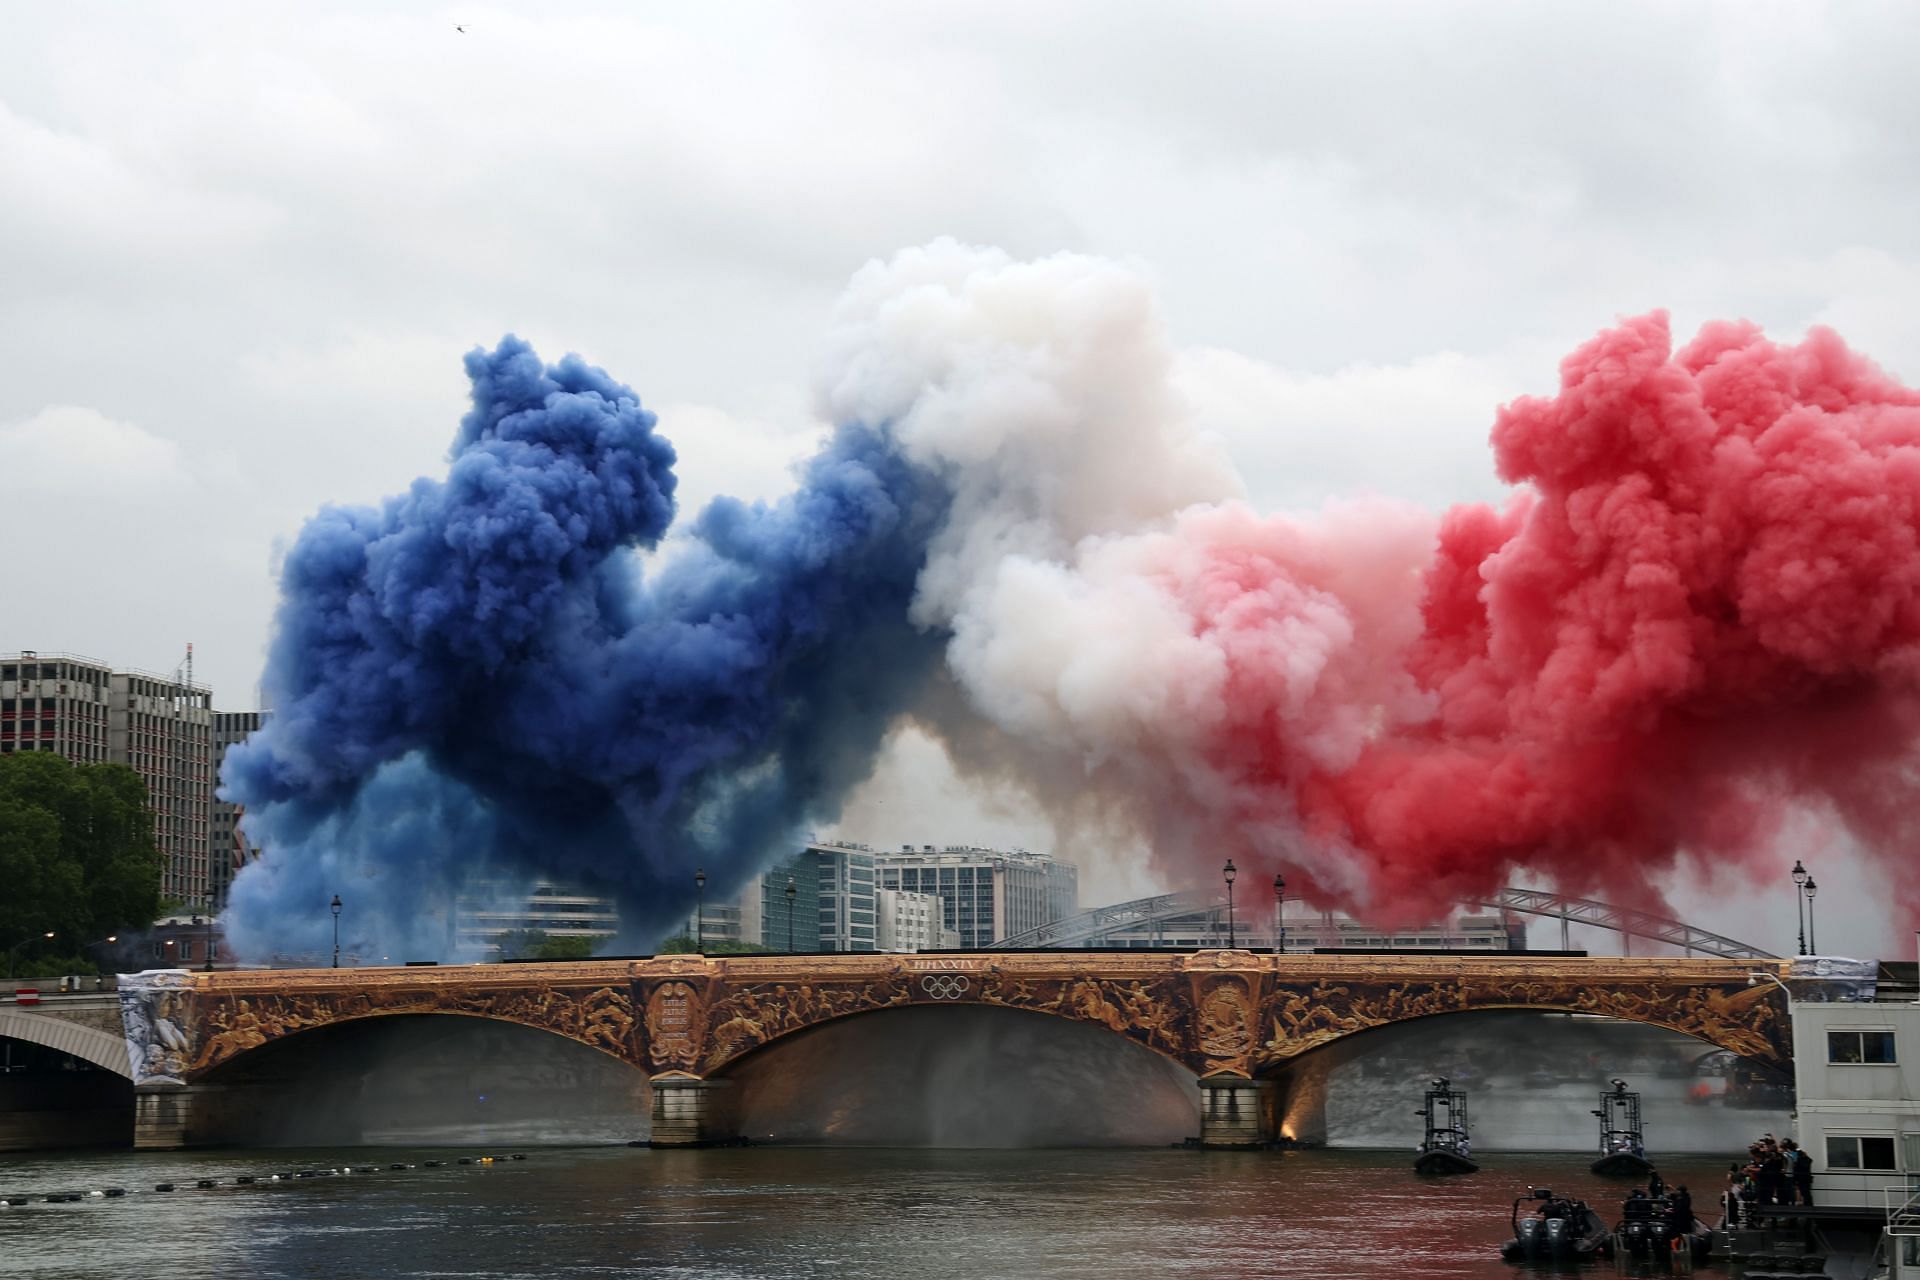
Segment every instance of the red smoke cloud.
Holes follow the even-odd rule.
[[[1145,282],[1115,265],[1065,255],[1029,264],[945,243],[863,270],[838,315],[825,404],[834,420],[888,422],[905,452],[953,485],[952,505],[919,578],[912,619],[948,634],[946,685],[915,711],[967,771],[1028,790],[1055,821],[1058,842],[1083,860],[1146,843],[1171,887],[1212,884],[1230,856],[1257,898],[1277,866],[1299,894],[1386,921],[1430,916],[1523,870],[1611,899],[1655,900],[1677,858],[1691,854],[1735,884],[1778,875],[1806,832],[1858,835],[1904,902],[1920,905],[1920,880],[1906,856],[1920,784],[1920,399],[1822,330],[1795,347],[1770,344],[1751,325],[1715,324],[1675,354],[1663,314],[1622,323],[1567,358],[1557,396],[1516,401],[1498,414],[1491,441],[1512,502],[1433,513],[1379,500],[1336,505],[1316,516],[1261,514],[1239,499],[1238,477],[1187,415],[1172,350]]]
[[[1558,396],[1517,400],[1499,413],[1492,436],[1501,477],[1530,490],[1503,510],[1462,506],[1446,514],[1424,582],[1420,634],[1396,661],[1430,699],[1428,713],[1372,733],[1349,767],[1316,770],[1298,783],[1299,813],[1313,842],[1346,847],[1364,872],[1372,911],[1420,916],[1439,902],[1500,884],[1517,865],[1549,873],[1563,888],[1645,893],[1682,849],[1724,866],[1768,852],[1786,811],[1809,806],[1832,813],[1883,858],[1905,903],[1920,885],[1907,855],[1920,723],[1920,400],[1824,329],[1794,347],[1771,344],[1750,324],[1715,323],[1675,354],[1665,314],[1652,314],[1603,333],[1563,361]],[[1292,745],[1276,737],[1267,750],[1277,763]]]

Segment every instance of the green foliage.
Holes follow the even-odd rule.
[[[117,764],[76,765],[55,753],[35,752],[0,754],[0,911],[0,965],[24,977],[58,964],[53,973],[92,969],[100,957],[86,948],[106,935],[149,925],[158,914],[162,861],[155,844],[144,785],[133,770]]]
[[[772,954],[774,949],[759,944],[717,939],[704,942],[704,948],[697,948],[693,937],[688,934],[682,934],[662,941],[656,949],[656,954],[691,953],[703,949],[704,954]]]
[[[539,959],[582,959],[591,957],[594,953],[596,939],[584,936],[569,935],[548,938],[539,950]]]
[[[597,939],[576,935],[550,936],[538,929],[509,930],[499,935],[497,941],[502,959],[582,959],[592,957]]]

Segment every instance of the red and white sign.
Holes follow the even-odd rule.
[[[15,992],[15,1000],[18,1005],[36,1005],[40,1002],[41,996],[39,990],[34,988],[17,988]]]

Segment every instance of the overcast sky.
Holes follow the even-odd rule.
[[[320,503],[374,500],[440,468],[465,394],[460,354],[516,331],[551,358],[573,349],[639,389],[682,455],[683,497],[772,494],[815,436],[807,380],[833,297],[862,262],[944,234],[1030,256],[1071,249],[1132,262],[1156,282],[1201,417],[1226,439],[1258,505],[1291,508],[1370,490],[1433,505],[1498,496],[1484,441],[1497,402],[1553,387],[1558,356],[1616,316],[1667,306],[1683,332],[1714,316],[1748,316],[1784,337],[1825,322],[1897,373],[1920,377],[1920,156],[1919,23],[1907,5],[1142,5],[1105,4],[520,6],[21,5],[8,8],[0,61],[0,649],[72,650],[124,665],[171,671],[189,640],[222,708],[252,706],[274,602],[275,553]],[[925,747],[906,743],[850,809],[843,834],[874,841],[1043,841],[1026,813],[959,792]],[[1790,946],[1792,897],[1756,885],[1757,897],[1699,907],[1726,930]],[[1836,864],[1822,914],[1867,896]],[[1091,895],[1156,887],[1115,873]],[[1888,946],[1908,922],[1876,920]]]

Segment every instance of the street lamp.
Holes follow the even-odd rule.
[[[113,944],[117,944],[119,935],[115,934],[85,944],[82,949],[83,954],[91,952],[93,949]],[[101,964],[104,969],[106,962],[102,960]]]
[[[7,966],[8,976],[12,976],[12,966],[15,958],[22,948],[37,942],[53,939],[56,935],[55,931],[50,930],[38,935],[30,935],[12,946],[7,953]]]
[[[1810,875],[1806,881],[1804,888],[1806,904],[1808,954],[1817,954],[1817,941],[1814,917],[1814,901],[1818,885]]]
[[[797,890],[794,877],[790,875],[784,891],[787,908],[788,955],[795,954],[793,913]]]
[[[703,929],[704,923],[703,919],[704,885],[708,881],[703,868],[697,868],[695,878],[697,898],[695,923],[696,929],[696,952],[704,954]]]
[[[206,909],[205,956],[203,967],[203,971],[211,971],[213,967],[213,895],[209,892],[203,895],[203,903]]]
[[[339,941],[339,922],[343,907],[342,901],[336,893],[332,898],[330,908],[333,919],[333,952],[332,967],[337,969],[339,965],[340,946]]]
[[[1796,904],[1799,927],[1797,955],[1807,955],[1806,916],[1805,904],[1803,898],[1809,874],[1797,858],[1790,874],[1796,887]]]
[[[1285,948],[1284,907],[1285,883],[1283,873],[1276,873],[1273,883],[1276,899],[1276,936],[1275,955],[1284,954]]]
[[[1229,925],[1229,949],[1236,948],[1236,938],[1233,903],[1233,885],[1237,872],[1233,862],[1230,858],[1225,864],[1222,872],[1227,890]]]

